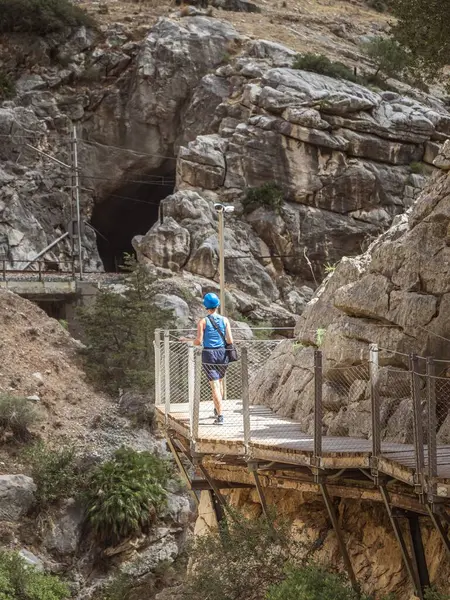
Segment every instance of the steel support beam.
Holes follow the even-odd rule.
[[[191,495],[198,506],[199,504],[199,500],[196,493],[192,488],[192,484],[190,479],[183,464],[177,451],[170,437],[166,434],[165,438],[174,458],[180,472],[182,478],[185,482]]]
[[[384,485],[380,485],[379,488],[386,510],[396,538],[400,548],[404,564],[405,567],[416,596],[423,600],[423,595],[417,580],[415,570],[409,555],[408,549],[398,522],[393,514],[388,491]]]
[[[426,588],[430,587],[430,581],[428,569],[426,561],[425,553],[418,514],[409,512],[407,516],[408,520],[411,539],[411,543],[413,552],[413,557],[421,591],[424,593]]]
[[[198,465],[203,475],[209,484],[211,488],[218,501],[221,505],[224,511],[228,513],[233,520],[236,520],[226,501],[224,497],[221,493],[214,480],[210,476],[206,469],[200,460]]]
[[[257,465],[253,463],[249,462],[248,465],[249,469],[253,476],[255,482],[256,488],[261,505],[264,516],[267,518],[268,514],[268,508],[264,491],[263,487],[262,487],[258,472],[257,471]]]
[[[336,513],[327,488],[326,483],[318,483],[325,503],[327,511],[333,526],[334,531],[335,531],[338,543],[344,562],[345,567],[353,589],[358,592],[359,588],[353,569],[345,542],[343,538]]]
[[[427,505],[426,507],[431,520],[434,526],[442,540],[447,551],[450,556],[450,540],[445,530],[439,515],[435,513],[430,505]]]

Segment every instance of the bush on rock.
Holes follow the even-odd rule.
[[[99,542],[106,544],[114,544],[126,537],[146,532],[165,503],[166,495],[165,487],[170,475],[169,463],[148,452],[140,453],[128,448],[122,448],[116,452],[113,459],[98,466],[89,477],[85,497],[87,523]]]
[[[0,433],[10,431],[14,437],[20,440],[29,437],[29,427],[39,420],[39,416],[37,411],[32,402],[23,397],[14,396],[9,394],[0,394]]]
[[[13,552],[0,551],[0,600],[64,600],[70,596],[68,587],[57,577],[40,572],[30,565],[17,553]]]
[[[85,11],[68,0],[0,0],[0,33],[33,33],[44,35],[70,28],[82,26],[94,26],[94,21]]]
[[[250,188],[247,191],[245,196],[242,200],[243,207],[245,213],[249,213],[261,206],[270,208],[277,212],[281,211],[284,201],[284,193],[281,187],[276,182],[268,182],[258,187]]]

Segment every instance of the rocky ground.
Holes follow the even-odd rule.
[[[98,586],[118,572],[132,573],[138,583],[147,581],[147,589],[157,586],[153,574],[161,561],[168,566],[182,552],[186,539],[186,533],[195,514],[191,501],[176,482],[171,483],[166,511],[151,533],[136,540],[124,540],[120,547],[110,548],[107,561],[101,568],[96,569],[98,551],[93,544],[88,550],[83,544],[83,513],[79,505],[71,498],[50,508],[36,517],[34,511],[36,486],[31,478],[24,452],[28,445],[39,439],[53,447],[73,445],[87,462],[108,460],[122,445],[139,451],[148,450],[166,456],[165,443],[147,429],[134,425],[126,416],[127,406],[131,406],[131,399],[126,394],[118,402],[97,391],[87,382],[78,353],[80,343],[72,339],[59,322],[50,318],[32,303],[9,292],[0,291],[0,308],[2,365],[0,369],[0,395],[25,396],[37,412],[37,417],[30,427],[33,439],[20,442],[8,433],[0,441],[0,547],[19,550],[26,560],[53,573],[64,573],[79,600],[86,600]]]

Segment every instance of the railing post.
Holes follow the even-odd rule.
[[[377,344],[370,344],[369,352],[370,352],[369,364],[370,374],[371,398],[372,426],[372,474],[377,477],[378,474],[378,462],[381,452],[381,426],[380,407],[379,384],[379,352]]]
[[[42,263],[39,259],[38,261],[38,277],[39,281],[42,281]]]
[[[195,393],[195,348],[193,342],[189,342],[187,348],[188,356],[187,367],[188,389],[188,395],[189,409],[190,421],[192,424],[193,420],[194,395]]]
[[[320,468],[322,453],[322,429],[323,411],[322,398],[323,376],[323,368],[322,370],[323,361],[322,352],[318,350],[315,350],[314,355],[314,368],[315,390],[314,419],[314,467]],[[318,476],[318,472],[314,475]]]
[[[244,443],[247,457],[249,455],[250,433],[250,416],[249,393],[249,383],[248,360],[248,351],[247,347],[243,346],[241,352],[241,366],[242,388],[243,421],[244,439]]]
[[[170,343],[169,332],[165,330],[164,335],[164,375],[165,381],[164,385],[165,391],[165,420],[166,426],[168,423],[168,417],[170,413],[171,392],[170,387]]]
[[[437,453],[437,418],[436,393],[435,364],[433,358],[427,358],[427,394],[428,416],[428,433],[427,437],[428,441],[428,497],[431,502],[436,493],[436,479],[438,474]]]
[[[161,392],[161,374],[162,370],[161,359],[161,330],[156,328],[155,333],[154,347],[155,363],[155,405],[159,405],[162,403]]]
[[[413,421],[414,443],[416,470],[416,483],[420,488],[420,493],[422,493],[424,488],[424,445],[422,423],[422,411],[420,393],[420,375],[418,371],[418,359],[417,355],[411,354],[409,357],[409,362],[411,377],[411,386],[413,405]]]
[[[4,258],[2,261],[2,266],[3,280],[6,281],[6,261]]]
[[[201,390],[202,361],[202,354],[200,349],[196,349],[194,361],[194,384],[193,405],[191,425],[191,437],[194,444],[198,438],[199,426],[200,412]]]

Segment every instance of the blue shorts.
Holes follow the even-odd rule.
[[[203,349],[202,356],[203,369],[209,381],[221,380],[225,375],[228,365],[228,359],[226,350],[223,346],[222,348],[208,349],[207,348]]]

